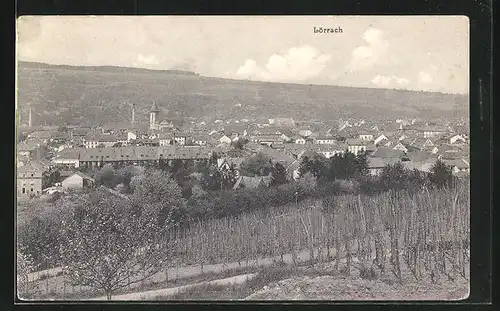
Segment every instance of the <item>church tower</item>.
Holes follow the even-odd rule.
[[[155,102],[153,100],[153,104],[150,111],[150,129],[152,130],[156,130],[158,127],[157,122],[157,118],[160,111],[159,110]]]

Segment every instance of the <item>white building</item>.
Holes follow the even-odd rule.
[[[93,187],[95,180],[91,177],[84,174],[80,172],[75,172],[75,173],[69,176],[65,179],[62,181],[62,185],[63,189],[80,189],[89,187]]]
[[[365,152],[367,148],[367,143],[358,139],[348,139],[347,142],[348,146],[347,148],[349,152],[355,154],[353,155],[357,155],[362,152]]]
[[[314,143],[317,144],[334,144],[336,143],[336,139],[333,137],[318,137],[314,139]]]
[[[363,141],[365,141],[369,142],[373,140],[374,138],[375,137],[371,134],[365,133],[361,134],[359,134],[358,138]]]
[[[304,138],[300,137],[299,139],[298,137],[295,141],[295,144],[299,144],[303,145],[306,144],[306,140]]]

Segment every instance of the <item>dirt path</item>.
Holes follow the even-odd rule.
[[[252,278],[256,276],[256,274],[245,274],[227,278],[210,281],[191,284],[177,287],[154,290],[142,292],[119,295],[112,297],[112,301],[125,301],[150,300],[154,299],[158,296],[167,296],[172,295],[190,288],[203,285],[220,285],[237,284],[241,284]],[[92,301],[101,300],[107,300],[106,296],[103,296],[94,298],[88,300]]]

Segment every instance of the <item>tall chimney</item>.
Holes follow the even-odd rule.
[[[135,104],[132,104],[132,114],[131,123],[134,124],[135,124]]]
[[[32,126],[32,111],[31,106],[29,110],[28,126],[31,128]]]

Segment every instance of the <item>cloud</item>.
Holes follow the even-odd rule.
[[[419,83],[426,84],[432,83],[433,81],[433,77],[428,73],[424,71],[420,71],[418,75],[418,77]]]
[[[154,55],[146,55],[138,54],[137,56],[137,60],[133,63],[135,67],[136,66],[145,66],[158,65],[160,62],[156,56]]]
[[[253,75],[257,72],[257,65],[256,61],[252,60],[253,59],[249,59],[245,61],[244,65],[241,66],[237,71],[237,75],[242,76],[249,76],[249,77]]]
[[[292,47],[282,55],[278,54],[271,55],[264,67],[258,65],[256,61],[252,59],[247,59],[243,65],[238,68],[237,73],[238,76],[249,79],[259,79],[269,81],[275,81],[292,82],[305,81],[319,76],[323,71],[331,57],[329,54],[322,54],[315,48],[311,46],[305,45],[298,47]]]
[[[378,86],[386,87],[390,86],[393,87],[404,86],[410,84],[411,81],[405,78],[401,78],[396,76],[387,76],[377,75],[370,81],[374,84]]]
[[[384,39],[382,31],[375,28],[371,28],[366,30],[362,37],[368,45],[359,46],[354,49],[351,53],[351,60],[347,67],[349,71],[365,70],[373,66],[378,63],[388,50],[389,46],[389,42]]]

